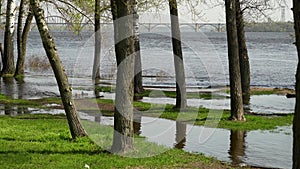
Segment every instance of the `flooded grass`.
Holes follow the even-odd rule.
[[[189,107],[184,110],[180,111],[173,109],[174,105],[169,104],[165,105],[161,104],[153,104],[141,102],[136,101],[134,104],[135,109],[140,111],[144,116],[158,117],[173,120],[181,121],[192,124],[203,126],[211,127],[210,125],[211,123],[215,127],[233,130],[249,130],[247,131],[256,130],[268,130],[275,129],[279,126],[289,126],[292,124],[293,116],[292,114],[280,115],[282,116],[271,115],[265,116],[261,115],[247,114],[245,115],[247,120],[246,122],[230,121],[230,111],[226,110],[213,110],[202,108]],[[100,109],[102,114],[108,116],[113,116],[114,112],[114,104],[112,100],[104,99],[97,99],[99,107],[93,109],[90,107],[81,107],[81,110],[98,110]],[[212,118],[213,115],[216,118]],[[215,123],[219,124],[215,126]]]
[[[62,103],[60,98],[49,98],[31,99],[15,99],[9,96],[8,96],[1,94],[0,95],[0,104],[5,105],[14,106],[18,106],[36,108],[49,108],[49,107],[45,105],[49,104],[57,104],[56,108],[63,108],[62,106],[58,106],[62,104]]]
[[[188,123],[191,123],[197,125],[210,127],[214,127],[217,122],[216,128],[222,128],[232,130],[245,130],[249,131],[254,130],[268,130],[275,129],[279,126],[287,126],[292,125],[293,115],[280,116],[260,116],[247,114],[245,116],[247,120],[246,122],[233,121],[229,120],[230,118],[230,112],[228,111],[220,112],[220,110],[211,110],[203,108],[195,109],[197,108],[189,108],[181,113],[179,120],[178,118],[180,113],[169,108],[158,117],[174,120],[178,120]],[[194,112],[199,112],[196,117]],[[210,117],[215,115],[215,118]]]
[[[216,127],[234,130],[267,130],[274,129],[279,126],[288,126],[292,124],[293,115],[288,114],[283,116],[265,116],[249,114],[245,115],[247,120],[246,122],[230,121],[230,111],[214,110],[210,110],[205,108],[201,108],[189,107],[184,110],[180,111],[173,109],[174,105],[153,104],[135,101],[134,104],[135,109],[141,112],[143,115],[148,116],[164,118],[173,120],[177,120],[198,125],[206,125],[218,123]],[[45,108],[50,108],[45,105],[50,104],[57,104],[56,108],[62,108],[60,98],[45,98],[28,100],[20,99],[14,99],[10,97],[4,95],[0,95],[0,104],[8,105],[12,106],[17,105],[21,105],[26,107]],[[109,116],[113,116],[114,112],[114,101],[109,99],[90,99],[90,102],[94,102],[96,106],[91,106],[87,103],[85,98],[84,101],[85,102],[75,101],[77,107],[79,111],[98,111],[100,110],[103,115]],[[213,118],[211,116],[214,112],[217,117]]]
[[[192,154],[184,152],[180,150],[173,149],[165,152],[157,156],[146,158],[127,158],[111,154],[101,149],[88,138],[81,138],[76,140],[72,140],[69,131],[66,119],[61,115],[25,115],[12,117],[8,116],[0,116],[0,160],[1,168],[84,168],[85,164],[92,168],[182,168],[194,166],[196,168],[236,168],[234,167],[220,162],[212,158],[197,154]]]

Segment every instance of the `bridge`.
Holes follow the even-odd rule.
[[[226,24],[224,23],[180,23],[180,28],[187,27],[188,27],[192,29],[196,32],[198,32],[202,29],[201,28],[207,27],[206,28],[211,30],[212,31],[221,32],[226,30]],[[171,23],[140,23],[140,26],[145,28],[150,32],[159,27],[166,27],[170,29],[171,29]]]
[[[180,27],[181,29],[185,27],[193,30],[196,32],[198,32],[202,30],[200,29],[204,29],[212,31],[221,32],[226,30],[226,23],[207,23],[203,22],[205,23],[180,23]],[[47,16],[46,19],[47,23],[51,25],[66,25],[81,24],[82,28],[83,27],[88,25],[91,26],[91,23],[73,23],[66,21],[66,19],[60,16]],[[143,28],[147,30],[148,32],[152,32],[162,27],[169,28],[171,31],[171,23],[149,23],[143,22],[141,23],[140,24],[140,28],[143,29]],[[104,26],[110,26],[113,24],[110,22],[106,22],[104,23],[100,23]]]

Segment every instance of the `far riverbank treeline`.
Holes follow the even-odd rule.
[[[292,22],[267,22],[257,23],[251,22],[253,23],[245,23],[245,31],[248,32],[294,32],[294,23]]]

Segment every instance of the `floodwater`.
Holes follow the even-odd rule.
[[[147,117],[141,117],[140,135],[146,137],[148,141],[172,148],[179,148],[189,152],[201,153],[238,164],[245,164],[264,167],[285,168],[291,168],[292,132],[290,127],[283,127],[273,131],[255,131],[245,132],[206,128],[163,119],[155,119]],[[294,88],[297,59],[296,50],[293,44],[294,40],[290,33],[251,32],[247,34],[248,47],[251,65],[251,85],[261,87]],[[182,32],[182,38],[188,88],[200,88],[200,90],[216,90],[205,88],[214,87],[223,87],[229,84],[226,39],[225,33],[208,32],[204,33]],[[86,97],[93,97],[93,83],[91,79],[91,75],[93,60],[93,39],[92,32],[84,32],[79,36],[73,35],[69,32],[53,32],[58,51],[74,89],[73,94],[85,93]],[[141,49],[144,80],[144,85],[151,87],[175,87],[171,39],[168,32],[159,32],[157,33],[141,33]],[[55,79],[51,70],[33,70],[27,66],[25,79],[21,81],[5,78],[0,79],[0,92],[16,98],[34,98],[59,96],[59,94]],[[289,99],[281,95],[262,95],[260,96],[252,96],[249,105],[251,112],[268,114],[285,113],[293,113],[295,99]],[[116,70],[113,45],[113,38],[110,32],[106,32],[103,37],[103,44],[101,64],[101,75],[108,82],[115,84]],[[189,99],[187,105],[221,110],[229,109],[229,98],[208,100],[202,99]],[[46,58],[38,33],[33,30],[30,34],[28,42],[27,58],[34,57]],[[63,113],[63,110],[40,110],[9,107],[0,107],[0,114],[35,113]],[[141,101],[153,103],[175,104],[175,100],[171,98],[145,98]],[[111,125],[114,120],[110,117],[100,117],[101,124]],[[202,138],[201,133],[214,133],[206,139]],[[104,93],[105,98],[114,98],[114,94]],[[156,131],[165,131],[163,136]],[[25,62],[28,66],[28,58]],[[85,114],[81,111],[81,117]]]
[[[247,32],[247,41],[251,67],[251,86],[265,87],[294,88],[297,59],[295,44],[293,46],[294,39],[289,32]],[[187,32],[183,32],[182,36],[184,60],[186,71],[186,79],[188,87],[198,87],[205,88],[211,86],[224,86],[229,84],[228,75],[227,47],[226,34],[223,32],[209,32],[203,33]],[[144,86],[175,86],[174,79],[174,67],[171,43],[171,39],[168,32],[155,32],[153,33],[141,33],[141,48],[144,82]],[[92,32],[84,32],[79,36],[73,35],[69,32],[53,32],[59,54],[69,76],[80,77],[90,77],[91,75],[93,60],[93,48],[94,40]],[[114,80],[116,76],[116,63],[114,53],[112,32],[104,29],[101,60],[101,73],[102,77]],[[41,41],[37,32],[32,30],[29,38],[27,56],[29,58],[33,56],[41,57],[45,57],[45,53],[43,49]],[[31,74],[45,74],[52,75],[52,71],[46,71],[42,73],[33,71],[28,68],[27,72]]]
[[[215,157],[220,160],[230,162],[237,165],[247,165],[272,168],[291,168],[292,160],[292,131],[291,127],[280,127],[274,130],[268,131],[233,131],[222,129],[218,129],[202,127],[164,119],[148,117],[141,117],[139,125],[135,125],[140,136],[146,137],[147,141],[151,142],[171,148],[183,149],[185,151],[195,153],[202,153],[209,156]],[[96,123],[103,125],[113,125],[113,117],[103,117],[97,117]],[[87,114],[83,113],[81,118],[93,121],[95,121],[95,117]]]

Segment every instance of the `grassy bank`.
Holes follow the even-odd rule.
[[[202,155],[186,153],[180,150],[173,149],[165,152],[157,156],[145,158],[127,158],[111,154],[101,149],[87,138],[78,139],[77,141],[71,140],[71,138],[65,117],[60,115],[23,115],[14,117],[4,116],[0,116],[0,167],[5,168],[84,168],[85,164],[89,165],[90,168],[208,168],[206,169],[217,168],[221,169],[226,168],[237,168]]]

